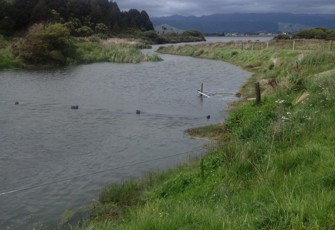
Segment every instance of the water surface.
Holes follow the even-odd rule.
[[[201,153],[204,141],[185,137],[184,129],[221,121],[228,115],[221,112],[227,108],[227,102],[235,99],[234,94],[250,74],[227,63],[176,56],[162,55],[164,61],[156,63],[126,64],[103,63],[43,71],[0,71],[0,195],[0,228],[10,226],[14,229],[31,229],[39,223],[44,223],[55,220],[65,209],[79,207],[97,198],[100,190],[107,184],[131,178],[136,178],[154,170],[160,170],[177,165],[187,156]],[[201,82],[212,97],[200,99],[197,92]],[[71,105],[79,105],[79,110],[71,110]],[[210,120],[206,119],[207,114],[211,116]],[[141,114],[136,114],[136,110],[140,110]]]

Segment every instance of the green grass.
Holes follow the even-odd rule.
[[[13,55],[10,48],[10,43],[4,38],[0,35],[0,70],[4,69],[8,69],[19,68],[21,64],[21,60]]]
[[[157,174],[153,174],[139,180],[109,187],[101,193],[98,211],[92,212],[92,216],[86,225],[76,228],[89,230],[112,229],[294,229],[335,229],[335,172],[334,168],[335,156],[335,73],[327,70],[335,69],[335,54],[331,52],[279,50],[232,50],[209,45],[189,46],[181,47],[169,47],[163,52],[224,60],[243,67],[254,73],[247,86],[243,87],[243,97],[253,96],[253,82],[273,78],[277,81],[275,88],[267,84],[262,85],[263,94],[261,105],[257,106],[254,101],[244,100],[238,107],[233,109],[225,124],[221,124],[189,130],[189,134],[204,137],[215,138],[218,144],[199,161],[193,161],[174,170]],[[302,99],[301,95],[309,95]]]
[[[191,136],[195,136],[199,137],[206,138],[214,139],[218,141],[220,140],[224,140],[228,138],[227,135],[227,127],[223,124],[219,125],[219,124],[215,125],[211,125],[202,127],[194,128],[193,128],[186,130],[186,133]]]
[[[79,39],[74,42],[74,55],[69,57],[68,62],[71,64],[75,64],[103,62],[124,63],[139,63],[143,61],[159,61],[161,60],[158,55],[144,55],[139,48],[138,44],[132,45],[120,44],[104,45],[98,42],[93,42],[85,40],[79,40]]]
[[[103,62],[126,63],[138,63],[142,61],[144,57],[140,50],[133,47],[123,46],[118,46],[118,45],[106,47],[101,44],[97,43],[87,42],[77,42],[75,46],[76,53],[73,58],[73,62],[78,63],[88,63]]]

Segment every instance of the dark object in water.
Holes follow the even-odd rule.
[[[206,115],[208,116],[205,118],[210,119],[210,115]]]
[[[79,109],[79,106],[77,105],[73,105],[72,104],[71,109],[75,110]]]
[[[17,101],[16,100],[15,105],[19,105],[19,102]]]
[[[141,114],[141,111],[140,110],[136,110],[136,114],[139,114],[137,115]]]

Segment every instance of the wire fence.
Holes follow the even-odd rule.
[[[262,50],[266,49],[285,50],[317,50],[330,51],[334,51],[335,49],[334,41],[321,40],[315,39],[289,39],[287,40],[281,40],[259,41],[240,41],[220,42],[212,44],[213,43],[204,46],[213,46],[217,48],[227,48],[231,49],[250,50]]]
[[[119,166],[98,171],[96,171],[71,177],[63,178],[49,182],[43,183],[36,185],[32,186],[28,186],[23,188],[14,189],[9,191],[5,191],[0,193],[0,197],[8,195],[15,193],[19,193],[24,191],[31,190],[42,187],[76,179],[113,171],[138,165],[145,164],[153,162],[167,159],[185,155],[193,153],[203,151],[201,152],[203,155],[204,145],[198,145],[190,150],[165,156],[155,158],[126,164]],[[231,212],[234,212],[242,208],[250,207],[250,208],[263,201],[275,200],[275,197],[284,194],[295,191],[297,189],[309,185],[322,181],[325,179],[335,176],[335,172],[329,174],[315,178],[304,183],[294,185],[290,188],[276,194],[272,193],[269,196],[261,198],[247,204],[244,204],[233,209]],[[186,225],[179,228],[179,230],[193,229],[200,224],[206,222],[205,220],[202,220]],[[320,229],[325,229],[324,227]]]

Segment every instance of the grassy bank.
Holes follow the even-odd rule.
[[[150,48],[150,44],[158,44],[169,42],[179,42],[204,41],[203,35],[199,32],[191,30],[186,31],[179,35],[158,35],[154,30],[144,31],[131,30],[126,33],[120,33],[118,38],[111,38],[100,34],[83,35],[83,37],[74,37],[66,24],[56,23],[44,24],[46,23],[37,23],[30,26],[21,36],[6,38],[0,34],[0,69],[27,68],[27,69],[38,68],[43,68],[100,62],[129,63],[138,63],[144,61],[157,61],[161,60],[157,54],[144,55],[140,49]]]
[[[150,55],[144,55],[140,50],[148,47],[145,43],[138,40],[118,39],[110,39],[106,40],[94,39],[76,39],[74,43],[75,55],[70,55],[68,62],[70,64],[83,64],[99,62],[127,63],[139,63],[143,61],[157,61],[161,60],[158,55],[154,54]]]
[[[106,229],[335,229],[335,215],[335,124],[335,56],[334,52],[322,50],[300,50],[272,49],[252,50],[224,48],[217,44],[211,45],[191,45],[162,48],[160,52],[222,60],[238,65],[254,73],[248,83],[242,90],[242,103],[232,111],[230,117],[222,124],[187,131],[194,135],[211,137],[217,139],[217,146],[201,159],[168,172],[148,176],[140,180],[109,186],[102,191],[98,202],[93,204],[91,218],[78,228],[87,230]],[[253,100],[243,100],[253,96],[253,84],[260,80],[262,91],[262,103],[257,106]]]
[[[0,70],[5,69],[20,69],[24,68],[28,69],[37,68],[45,68],[57,66],[84,64],[99,62],[128,63],[139,63],[143,61],[157,61],[161,60],[158,55],[154,54],[148,55],[144,55],[140,50],[148,47],[145,43],[138,40],[126,39],[114,39],[102,40],[94,37],[88,38],[70,38],[61,52],[58,50],[43,50],[39,53],[32,55],[32,49],[37,51],[39,47],[35,46],[34,47],[30,46],[23,47],[22,42],[18,39],[5,39],[4,37],[0,37]],[[17,44],[21,45],[18,52]]]

